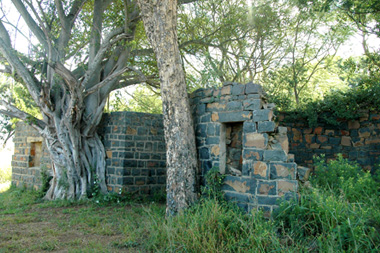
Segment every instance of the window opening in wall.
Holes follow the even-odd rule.
[[[243,126],[243,122],[238,122],[236,123],[228,123],[222,124],[221,131],[221,136],[220,145],[221,155],[220,160],[221,158],[220,169],[221,173],[225,174],[241,175],[242,167],[242,146],[243,138],[242,140]]]
[[[38,167],[40,166],[40,162],[42,155],[42,142],[31,142],[30,156],[29,159],[29,167]]]

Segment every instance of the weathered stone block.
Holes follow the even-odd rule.
[[[245,93],[248,94],[262,94],[262,86],[258,84],[255,84],[251,82],[250,82],[245,85]]]
[[[244,94],[245,86],[246,85],[235,83],[234,83],[231,89],[231,95],[242,95]]]
[[[209,148],[204,147],[204,148],[199,149],[199,153],[200,159],[204,160],[209,159],[210,159],[210,157]]]
[[[274,132],[275,126],[275,122],[271,121],[260,121],[262,122],[258,122],[258,131],[259,133],[268,132]]]
[[[248,99],[243,101],[244,110],[260,110],[262,107],[262,100],[260,99]]]
[[[265,133],[243,133],[244,138],[243,143],[243,145],[244,147],[248,147],[260,149],[264,149],[267,147],[268,143],[268,135]]]
[[[351,137],[347,136],[342,136],[341,143],[342,146],[351,146]]]
[[[261,161],[263,156],[264,151],[260,149],[250,149],[247,148],[243,149],[243,160]]]
[[[302,141],[302,133],[299,129],[293,128],[292,129],[293,137],[293,141],[297,142]]]
[[[257,194],[264,195],[277,195],[277,183],[274,181],[258,181]]]
[[[212,121],[218,121],[223,123],[226,122],[242,122],[248,120],[252,118],[252,112],[244,111],[240,111],[242,112],[222,112],[218,113],[218,117],[215,117],[215,120]]]
[[[267,163],[260,161],[254,161],[253,164],[253,170],[251,174],[251,175],[253,178],[262,179],[268,179],[269,169],[269,167]]]
[[[359,129],[358,134],[359,132],[359,137],[362,138],[369,138],[371,136],[371,132],[369,128],[365,127],[367,128],[363,128]]]
[[[244,203],[248,203],[249,201],[249,196],[246,194],[245,194],[234,192],[225,191],[224,194],[225,192],[224,196],[227,201],[236,202]]]
[[[266,150],[264,151],[263,160],[266,161],[287,161],[287,154],[282,150]]]
[[[239,193],[243,193],[256,194],[256,181],[251,179],[252,178],[246,178],[235,176],[227,175],[224,181],[224,183],[222,187],[222,190],[227,191],[234,191]]]
[[[291,192],[297,192],[298,186],[298,182],[295,180],[287,180],[285,181],[278,181],[277,183],[278,191],[278,195],[280,196],[284,196],[286,193]]]
[[[308,181],[311,171],[311,169],[306,167],[301,166],[297,166],[297,174],[298,178],[301,182],[305,182]]]
[[[226,85],[224,86],[223,86],[221,90],[221,94],[222,96],[226,95],[230,95],[231,93],[231,85]]]
[[[288,179],[295,180],[296,178],[296,171],[297,165],[294,163],[271,163],[270,166],[270,179]]]
[[[229,111],[237,111],[241,110],[239,111],[243,110],[243,107],[242,102],[238,101],[230,101],[232,102],[228,102],[226,108]]]
[[[207,111],[222,111],[226,109],[226,105],[225,103],[213,102],[215,103],[211,103],[207,104]]]
[[[355,120],[353,121],[348,121],[348,129],[359,129],[360,127],[360,122]]]
[[[257,110],[253,111],[252,117],[253,121],[257,122],[262,121],[271,121],[273,117],[273,111],[267,109],[263,109],[261,110]]]
[[[244,133],[252,133],[256,132],[256,123],[254,122],[248,121],[244,121],[243,125],[243,129]]]
[[[278,199],[279,199],[278,197],[268,196],[257,196],[257,201],[259,205],[276,205]]]

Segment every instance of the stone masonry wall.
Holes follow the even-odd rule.
[[[105,115],[99,128],[104,139],[103,141],[107,155],[107,183],[109,191],[119,192],[121,188],[125,192],[146,195],[165,190],[166,180],[166,150],[164,136],[162,115],[131,112],[113,112],[113,113]]]
[[[47,170],[51,169],[49,154],[47,152],[45,144],[42,138],[37,131],[22,122],[18,122],[13,140],[15,146],[14,153],[12,157],[12,184],[21,187],[40,189],[42,185],[40,174],[41,168],[45,168]],[[40,150],[36,150],[36,146],[41,148]],[[35,160],[36,156],[39,162]]]
[[[340,153],[346,158],[350,160],[355,161],[367,170],[375,169],[375,165],[380,164],[380,111],[375,111],[361,110],[362,117],[360,119],[351,121],[340,119],[340,126],[335,126],[329,125],[325,123],[319,122],[317,127],[311,128],[308,125],[306,119],[299,119],[295,122],[286,122],[284,119],[287,114],[280,114],[278,120],[282,126],[287,126],[290,145],[290,152],[295,154],[295,161],[301,165],[312,168],[313,166],[313,156],[324,154],[327,160],[334,159]]]
[[[261,208],[268,213],[272,211],[280,199],[294,197],[298,186],[296,178],[297,166],[292,155],[288,154],[287,128],[277,126],[273,119],[273,104],[267,104],[260,85],[250,83],[246,84],[226,83],[221,88],[209,89],[200,89],[191,94],[199,161],[203,176],[212,168],[217,168],[222,174],[226,174],[223,190],[227,199],[236,202],[239,206],[248,211],[255,208]]]
[[[162,115],[149,114],[132,112],[114,112],[110,114],[105,114],[99,127],[99,134],[102,136],[106,151],[107,179],[108,190],[118,193],[121,189],[126,192],[146,195],[165,190],[166,180],[166,165],[165,148]],[[18,186],[32,187],[38,190],[41,186],[40,173],[41,168],[45,168],[50,169],[50,160],[49,155],[46,151],[44,141],[34,129],[27,125],[21,122],[17,124],[16,133],[14,138],[15,150],[12,160],[12,183]],[[32,150],[33,143],[38,143],[42,143],[42,156],[39,164],[31,164],[34,157]]]

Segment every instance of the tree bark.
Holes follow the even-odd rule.
[[[181,61],[177,36],[177,0],[137,0],[138,4],[141,10],[141,14],[148,39],[151,44],[156,55],[159,71],[163,109],[165,136],[167,152],[167,204],[166,215],[173,215],[185,209],[197,199],[197,164],[194,129],[189,105],[184,72]]]

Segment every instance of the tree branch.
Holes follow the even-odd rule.
[[[0,102],[0,113],[8,116],[12,118],[17,118],[23,120],[23,121],[28,123],[32,126],[36,128],[40,131],[44,129],[46,125],[42,120],[40,120],[29,114],[20,110],[14,106],[7,102],[1,99]]]
[[[40,28],[38,25],[30,15],[21,0],[12,0],[12,1],[14,5],[25,21],[28,26],[32,31],[33,33],[37,38],[43,46],[44,48],[48,48],[47,42],[47,38],[45,38],[44,33]]]

